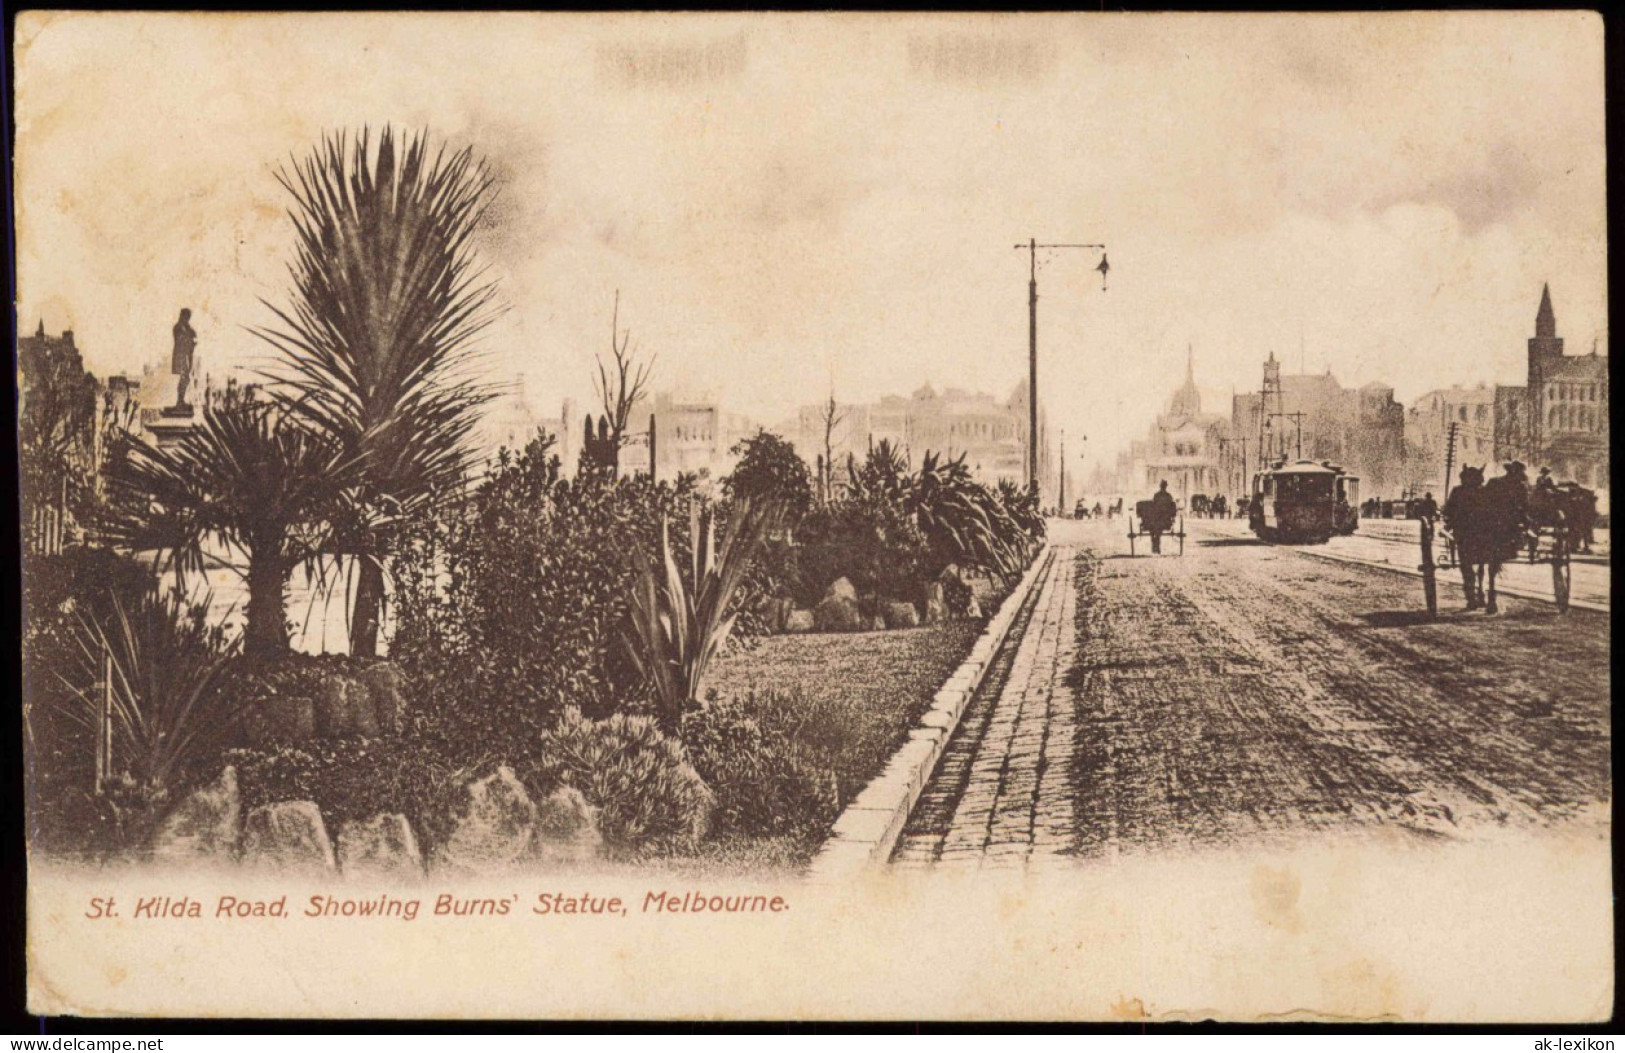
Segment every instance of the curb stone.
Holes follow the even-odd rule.
[[[810,864],[806,877],[815,882],[831,882],[886,865],[908,818],[967,705],[983,679],[1019,611],[1054,558],[1054,551],[1047,542],[959,665],[934,695],[932,704],[882,770],[840,813],[828,838]]]

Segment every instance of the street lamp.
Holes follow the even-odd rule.
[[[1110,268],[1106,255],[1104,244],[1053,243],[1041,244],[1031,237],[1026,245],[1016,244],[1015,250],[1028,249],[1030,258],[1029,309],[1029,409],[1028,480],[1030,491],[1036,496],[1039,491],[1039,477],[1038,458],[1039,453],[1036,319],[1038,298],[1036,278],[1037,250],[1098,249],[1102,254],[1100,262],[1094,269],[1101,274],[1103,293],[1107,287],[1106,283]]]

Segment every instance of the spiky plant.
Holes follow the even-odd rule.
[[[349,486],[354,464],[333,439],[270,403],[247,395],[217,401],[205,408],[198,426],[172,447],[162,449],[132,436],[108,466],[109,507],[102,525],[107,541],[134,551],[156,553],[161,563],[182,576],[204,570],[204,546],[214,543],[243,558],[248,592],[244,652],[256,658],[272,657],[288,650],[285,598],[292,569],[323,551],[327,527]]]
[[[1020,572],[1021,561],[1011,540],[1021,532],[993,493],[973,479],[961,456],[951,460],[942,459],[934,452],[926,453],[905,499],[930,547],[938,570],[954,563],[964,569],[989,572],[1007,579]]]
[[[356,559],[357,588],[351,627],[352,654],[376,655],[385,593],[385,559],[401,540],[403,524],[454,490],[466,469],[478,409],[492,393],[472,377],[475,340],[500,312],[495,284],[478,264],[472,239],[494,194],[493,175],[471,150],[431,149],[426,133],[398,136],[385,127],[374,148],[371,133],[329,135],[310,154],[277,176],[294,201],[290,212],[297,234],[297,255],[289,267],[293,285],[289,308],[271,307],[281,324],[252,330],[282,354],[271,375],[284,382],[281,396],[339,443],[360,464],[360,481],[348,516],[335,524],[329,555]]]
[[[1030,488],[1024,487],[1009,479],[1000,479],[996,492],[999,502],[1020,531],[1019,544],[1029,557],[1040,546],[1047,534],[1047,526],[1041,510],[1038,497]]]
[[[870,449],[861,465],[849,465],[850,496],[859,500],[870,499],[895,504],[902,500],[911,484],[908,465],[900,451],[888,440],[883,439]]]
[[[731,631],[736,615],[730,612],[731,602],[764,538],[775,528],[781,517],[779,506],[736,499],[717,546],[715,510],[690,507],[691,564],[685,576],[673,554],[665,521],[661,526],[662,563],[658,568],[642,550],[633,552],[638,569],[630,594],[630,624],[626,642],[629,655],[654,694],[658,720],[665,733],[679,736],[683,712],[699,704],[701,683],[711,659]]]
[[[123,834],[139,836],[158,818],[186,767],[209,758],[225,746],[239,714],[222,690],[237,643],[205,624],[201,609],[189,608],[181,598],[149,592],[131,604],[115,596],[105,623],[82,617],[75,633],[81,659],[72,694],[55,704],[94,735],[101,733],[104,703],[111,702],[106,717],[112,728],[108,794],[118,810]],[[111,672],[105,702],[102,677]]]

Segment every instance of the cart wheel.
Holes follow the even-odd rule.
[[[1555,535],[1551,559],[1553,579],[1554,599],[1559,612],[1566,613],[1570,606],[1571,566],[1566,535],[1560,532]]]

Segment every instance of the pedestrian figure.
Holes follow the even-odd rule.
[[[1101,517],[1103,514],[1103,508],[1100,502],[1097,501],[1093,508],[1093,516],[1097,518]]]
[[[1416,505],[1415,518],[1431,521],[1438,520],[1440,513],[1439,507],[1431,492],[1426,492]]]
[[[1152,496],[1149,510],[1151,514],[1144,517],[1144,526],[1151,536],[1152,554],[1160,554],[1161,536],[1172,529],[1177,515],[1177,504],[1167,489],[1168,485],[1165,479],[1160,484],[1158,492]]]

